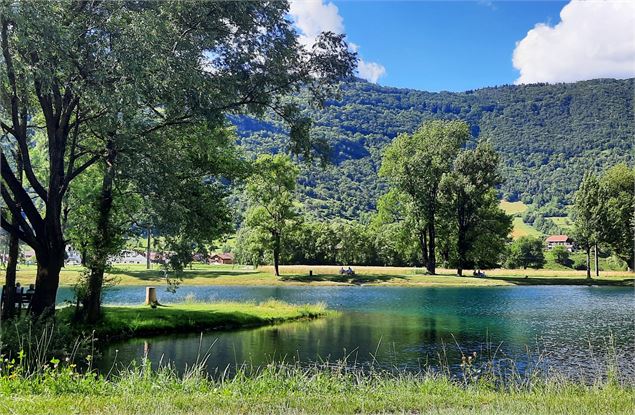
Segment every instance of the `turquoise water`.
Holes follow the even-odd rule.
[[[416,370],[429,364],[435,367],[441,360],[456,370],[462,353],[477,353],[481,361],[491,358],[499,361],[513,358],[521,371],[538,363],[557,371],[590,376],[606,362],[607,342],[613,345],[621,369],[627,376],[635,376],[633,357],[635,353],[635,294],[632,288],[559,286],[458,288],[450,287],[421,288],[415,287],[267,287],[206,286],[202,287],[181,287],[174,295],[159,288],[159,300],[166,304],[193,298],[202,301],[227,300],[246,300],[261,301],[273,298],[292,303],[325,302],[330,308],[342,311],[340,316],[307,322],[299,322],[247,330],[186,335],[162,336],[114,343],[104,348],[98,364],[102,369],[140,359],[147,353],[152,361],[174,362],[179,369],[192,364],[209,351],[207,366],[210,373],[244,362],[257,366],[280,360],[295,361],[302,363],[345,360],[352,364]],[[144,287],[119,287],[108,291],[105,299],[106,303],[137,304],[144,300]],[[70,293],[62,290],[60,300]]]

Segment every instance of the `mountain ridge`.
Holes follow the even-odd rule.
[[[604,79],[557,84],[504,85],[460,92],[431,92],[377,85],[358,80],[343,84],[340,98],[328,100],[322,110],[306,110],[314,122],[312,137],[325,139],[331,147],[332,164],[324,169],[316,165],[303,164],[298,193],[309,214],[318,218],[332,218],[359,219],[374,209],[377,199],[387,188],[377,176],[383,148],[399,134],[412,132],[427,119],[463,119],[470,125],[473,141],[488,138],[502,157],[502,170],[506,182],[500,187],[501,196],[510,201],[519,200],[539,206],[549,206],[563,213],[585,171],[600,171],[621,161],[633,166],[631,142],[635,134],[633,119],[634,78],[624,80]],[[269,117],[259,120],[249,117],[237,117],[232,120],[237,128],[240,144],[250,153],[283,151],[288,132],[277,119]]]

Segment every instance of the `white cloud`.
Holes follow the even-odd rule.
[[[339,11],[336,5],[332,3],[323,3],[322,0],[291,0],[289,12],[301,33],[300,42],[306,45],[310,45],[314,43],[316,37],[323,31],[329,31],[340,34],[344,33],[344,29],[343,18],[339,15]]]
[[[552,27],[546,24],[540,23],[527,33],[526,37],[517,43],[513,55],[513,65],[521,74],[515,83],[558,82],[570,82],[598,78],[627,78],[635,76],[635,4],[632,0],[586,1],[573,0],[561,10],[559,23]]]
[[[321,32],[328,31],[339,34],[345,33],[345,29],[343,19],[336,5],[331,2],[320,0],[291,0],[290,5],[289,13],[300,33],[299,42],[304,45],[310,46],[314,43],[316,38]],[[378,63],[365,61],[360,59],[358,65],[358,73],[360,77],[374,83],[387,73],[384,66]],[[349,41],[350,48],[355,52],[359,52],[360,46]]]
[[[362,59],[360,59],[358,63],[358,73],[360,77],[374,83],[378,81],[380,77],[384,76],[386,74],[386,70],[384,66],[380,64],[373,62],[367,62]]]

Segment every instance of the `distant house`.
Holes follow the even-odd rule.
[[[122,250],[118,256],[112,258],[112,263],[125,264],[146,264],[146,257],[132,250]]]
[[[229,253],[223,253],[219,254],[214,254],[210,256],[209,261],[210,264],[233,264],[234,262],[234,258],[233,254]]]
[[[65,265],[80,265],[82,261],[80,253],[73,248],[69,244],[66,248],[65,263]]]
[[[29,265],[34,263],[36,262],[36,258],[35,251],[32,249],[26,249],[23,253],[23,257],[25,264]]]
[[[571,253],[574,249],[574,242],[569,236],[565,235],[550,235],[546,240],[547,249],[551,250],[552,249],[557,246],[564,246]]]

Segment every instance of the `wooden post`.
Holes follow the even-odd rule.
[[[156,289],[155,287],[146,287],[146,297],[145,304],[148,305],[156,304],[157,302]]]

